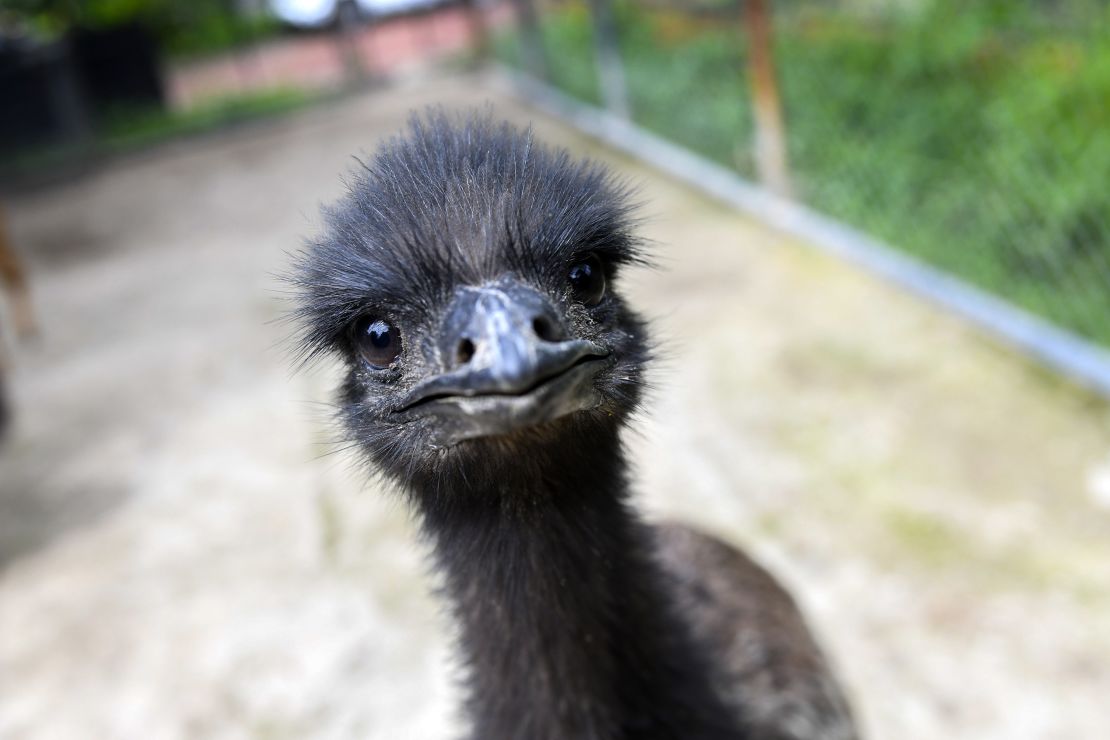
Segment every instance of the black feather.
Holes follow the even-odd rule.
[[[722,674],[675,604],[648,529],[630,508],[620,430],[639,405],[649,348],[644,325],[615,290],[587,306],[572,299],[567,269],[590,252],[599,257],[611,281],[625,264],[644,261],[642,244],[635,236],[629,189],[601,167],[536,143],[531,133],[494,122],[486,112],[453,119],[440,110],[413,118],[405,135],[388,141],[351,179],[347,196],[325,211],[326,228],[298,257],[293,275],[304,356],[336,352],[347,364],[338,404],[347,440],[410,498],[445,577],[445,593],[461,626],[458,645],[467,667],[471,734],[483,740],[645,740],[795,739],[794,733],[757,733],[748,726],[743,706],[726,700],[715,684]],[[508,276],[547,297],[570,334],[607,350],[610,357],[592,380],[600,405],[502,435],[469,439],[444,448],[435,443],[433,414],[414,421],[394,413],[408,389],[449,366],[435,339],[454,293]],[[348,332],[354,322],[367,315],[390,321],[404,339],[397,364],[383,370],[361,362]]]
[[[324,209],[325,231],[301,253],[292,279],[301,299],[295,317],[303,330],[301,349],[306,357],[341,348],[343,334],[350,322],[366,311],[400,315],[415,307],[430,312],[448,298],[454,285],[479,283],[511,270],[540,284],[561,286],[565,267],[583,252],[596,252],[614,272],[623,264],[645,261],[641,243],[631,232],[634,222],[628,187],[594,162],[574,160],[565,150],[553,150],[537,142],[530,131],[495,122],[487,111],[453,119],[440,109],[411,118],[407,135],[392,138],[350,178],[348,195],[336,205]]]

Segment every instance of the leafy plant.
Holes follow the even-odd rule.
[[[244,43],[275,33],[278,29],[277,21],[265,15],[251,16],[240,13],[234,0],[5,0],[5,11],[23,19],[41,34],[47,36],[61,35],[72,27],[100,28],[126,23],[140,23],[151,29],[169,52],[176,54],[191,54],[213,51]]]

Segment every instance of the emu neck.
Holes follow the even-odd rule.
[[[666,597],[663,579],[650,554],[650,532],[628,508],[623,464],[618,441],[586,438],[563,444],[564,456],[517,462],[517,474],[476,466],[451,489],[437,484],[434,495],[441,505],[425,507],[424,518],[460,629],[460,643],[469,673],[469,703],[473,738],[489,739],[741,738],[710,688],[705,656],[699,654]]]

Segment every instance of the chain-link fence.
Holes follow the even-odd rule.
[[[635,122],[735,170],[1096,342],[1110,346],[1110,7],[1094,0],[836,0],[669,0],[545,2],[518,0],[518,30],[499,37],[498,54],[508,63],[524,66],[575,97],[629,114]]]

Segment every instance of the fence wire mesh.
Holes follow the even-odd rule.
[[[598,58],[621,64],[627,110],[635,122],[753,179],[768,178],[758,162],[758,104],[753,98],[752,4],[768,8],[774,76],[782,115],[788,190],[796,199],[1100,344],[1110,346],[1110,6],[1093,0],[846,0],[824,2],[796,0],[675,0],[539,2],[518,0],[517,8],[532,6],[539,29],[515,30],[500,34],[496,50],[503,61],[528,68],[578,99],[616,109]],[[612,13],[614,33],[596,33],[602,13]]]

